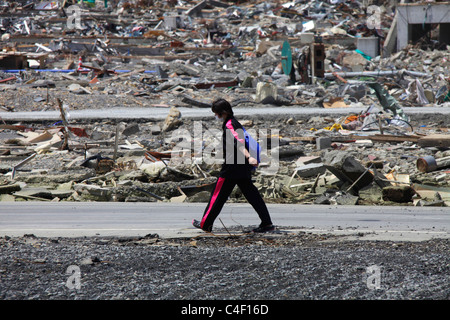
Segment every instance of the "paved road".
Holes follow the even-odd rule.
[[[69,112],[71,120],[98,119],[143,119],[151,121],[156,121],[165,119],[170,109],[157,107],[153,108],[117,108],[81,110],[73,110]],[[267,107],[243,108],[237,107],[233,109],[236,116],[241,116],[281,115],[342,115],[353,113],[358,113],[366,110],[366,107],[362,108],[353,107],[345,108],[332,108],[328,109],[322,108],[296,107]],[[33,112],[0,112],[0,118],[6,121],[24,121],[59,120],[61,116],[59,111],[37,111]],[[450,114],[450,108],[440,107],[407,107],[403,109],[405,113],[409,115],[416,114],[441,114],[446,115]],[[179,109],[183,118],[199,119],[213,115],[208,108],[190,108],[180,107]]]
[[[143,236],[154,233],[164,238],[173,237],[190,237],[204,233],[190,226],[192,219],[201,217],[205,204],[145,203],[101,203],[95,202],[87,203],[67,202],[53,203],[31,202],[0,203],[0,236],[20,236],[27,234],[49,237],[97,236]],[[450,238],[450,214],[447,208],[402,207],[347,206],[280,205],[269,204],[268,206],[275,224],[284,232],[304,231],[318,233],[330,233],[346,235],[348,239],[411,240],[424,240],[432,238]],[[230,230],[236,230],[236,226],[248,227],[259,222],[256,214],[248,204],[231,204],[226,204],[214,226],[223,230],[223,226]]]

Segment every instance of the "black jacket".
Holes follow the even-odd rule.
[[[219,177],[236,179],[245,178],[251,178],[253,166],[249,164],[248,160],[244,155],[242,151],[242,146],[245,147],[245,139],[242,125],[232,116],[229,116],[224,122],[222,127],[223,131],[222,139],[223,147],[223,154],[224,162]]]

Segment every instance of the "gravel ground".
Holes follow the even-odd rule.
[[[38,238],[31,234],[16,238],[6,237],[0,239],[0,300],[223,300],[393,300],[448,300],[450,296],[450,270],[449,241],[437,239],[423,242],[353,241],[344,240],[338,236],[303,233],[293,234],[279,233],[262,235],[248,234],[229,236],[202,235],[188,239],[160,239],[156,233],[137,238]],[[374,273],[368,271],[368,267],[373,267]]]

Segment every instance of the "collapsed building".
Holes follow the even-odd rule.
[[[405,108],[433,107],[436,113],[450,106],[450,55],[448,51],[448,2],[411,3],[404,1],[313,1],[271,2],[251,1],[239,3],[212,0],[188,1],[67,1],[0,1],[0,25],[2,51],[0,55],[0,173],[0,195],[2,201],[34,200],[49,201],[206,201],[219,167],[199,161],[177,165],[170,161],[175,146],[174,133],[178,128],[192,131],[196,120],[211,128],[208,115],[211,102],[218,97],[227,97],[236,109],[281,107],[293,110],[319,108],[331,111],[328,115],[274,115],[242,116],[246,128],[278,129],[278,147],[267,150],[278,156],[279,165],[276,173],[264,174],[264,163],[255,175],[256,184],[266,201],[280,203],[355,204],[448,205],[450,192],[448,119],[441,117],[413,116],[405,112]],[[74,112],[99,108],[113,111],[119,108],[146,108],[150,116],[156,110],[167,110],[165,119],[102,119],[84,120],[73,116]],[[205,110],[205,117],[192,119],[180,112],[182,108]],[[19,118],[21,112],[43,112],[44,118],[36,122]],[[195,141],[187,141],[185,150],[196,160]],[[242,201],[237,189],[232,196],[233,201]],[[203,141],[206,145],[215,138]]]

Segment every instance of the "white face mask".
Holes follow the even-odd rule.
[[[222,121],[223,119],[217,115],[215,115],[216,122],[217,121]]]

